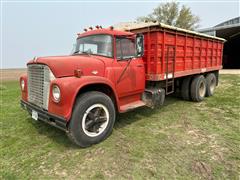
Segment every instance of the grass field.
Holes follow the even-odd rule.
[[[221,75],[221,79],[220,84],[216,91],[215,95],[200,103],[194,103],[171,97],[167,98],[164,106],[158,109],[152,110],[147,108],[143,108],[124,114],[119,115],[112,134],[108,139],[97,145],[85,149],[81,149],[71,144],[63,132],[46,124],[32,120],[28,114],[19,107],[20,93],[17,81],[5,82],[0,86],[1,94],[1,118],[0,123],[1,129],[0,136],[1,140],[0,149],[1,160],[0,179],[56,179],[60,178],[75,179],[151,179],[171,179],[175,178],[180,179],[239,179],[240,175],[240,99],[240,75]]]

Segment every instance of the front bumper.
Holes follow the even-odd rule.
[[[52,114],[47,112],[47,111],[40,108],[32,104],[22,100],[21,101],[20,103],[22,108],[26,110],[31,114],[32,114],[32,110],[36,111],[38,114],[38,119],[53,126],[58,128],[64,131],[67,131],[67,120],[63,118]]]

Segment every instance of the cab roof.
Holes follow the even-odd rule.
[[[133,33],[124,31],[116,30],[109,28],[101,28],[103,29],[99,29],[89,30],[85,32],[80,34],[79,32],[78,36],[79,37],[77,38],[91,35],[100,34],[106,34],[116,36],[131,36],[135,34]]]

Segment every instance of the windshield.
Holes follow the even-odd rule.
[[[81,54],[85,53],[89,54],[105,56],[109,57],[113,57],[112,42],[112,37],[109,35],[89,35],[91,36],[82,37],[78,39],[77,40],[76,48],[74,54]]]

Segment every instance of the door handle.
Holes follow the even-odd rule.
[[[138,64],[137,67],[143,67],[143,65],[142,64]]]

